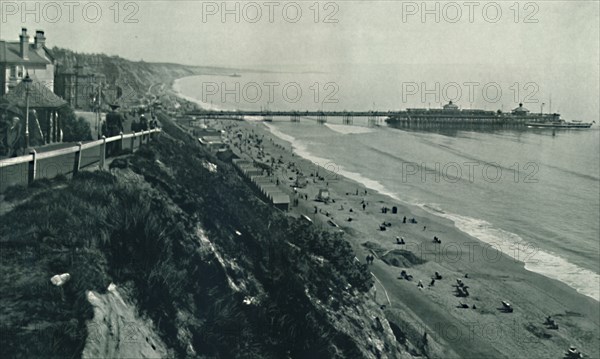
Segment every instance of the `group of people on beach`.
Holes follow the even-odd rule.
[[[372,255],[370,254],[366,256],[366,261],[367,265],[373,264],[375,257]]]

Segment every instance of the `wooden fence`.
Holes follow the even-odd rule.
[[[150,138],[161,131],[160,129],[153,129],[137,133],[123,134],[86,143],[80,143],[75,146],[44,152],[36,153],[34,149],[29,155],[22,156],[0,160],[0,195],[9,187],[15,185],[25,185],[42,178],[53,178],[59,175],[71,177],[82,169],[97,166],[101,169],[105,167],[107,152],[107,144],[114,142],[116,147],[134,152],[143,144],[148,142]]]

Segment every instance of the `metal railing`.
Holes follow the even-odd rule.
[[[79,143],[75,146],[38,153],[34,150],[28,155],[0,160],[0,195],[10,186],[28,184],[39,178],[53,178],[59,175],[71,176],[76,174],[82,169],[97,165],[101,170],[105,167],[107,152],[107,144],[115,142],[115,146],[123,150],[130,150],[134,153],[143,143],[147,143],[154,134],[160,133],[161,129],[152,129],[137,133],[123,134],[85,143]]]

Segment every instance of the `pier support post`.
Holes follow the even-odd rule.
[[[295,114],[290,116],[290,121],[295,123],[296,122],[300,122],[300,116]]]
[[[327,121],[327,116],[325,115],[318,115],[317,119],[317,123],[320,124],[325,124]]]
[[[344,115],[343,119],[343,123],[346,125],[352,125],[353,123],[353,116],[351,115]]]
[[[377,116],[370,115],[368,118],[368,123],[369,127],[373,127],[377,125],[378,124],[378,120]]]

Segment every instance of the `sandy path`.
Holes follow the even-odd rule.
[[[88,300],[94,309],[94,317],[88,324],[88,335],[82,358],[163,358],[168,357],[167,349],[154,332],[152,323],[137,316],[135,307],[125,302],[115,286],[111,284],[106,294],[102,294],[92,291],[87,292]]]

